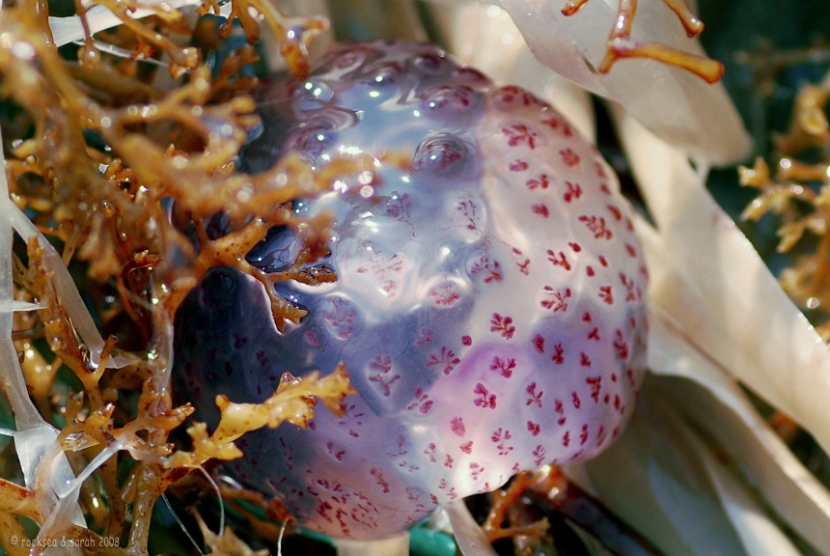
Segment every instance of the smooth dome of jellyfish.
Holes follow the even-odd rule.
[[[298,216],[332,215],[330,256],[321,262],[337,272],[337,282],[310,286],[288,281],[276,285],[284,297],[309,312],[301,322],[277,332],[262,284],[235,270],[220,267],[209,272],[179,308],[176,321],[175,370],[178,393],[195,402],[199,417],[214,426],[219,420],[213,397],[221,393],[236,402],[261,402],[274,392],[283,371],[298,375],[317,369],[329,374],[342,360],[358,393],[346,398],[343,417],[321,409],[305,431],[289,424],[248,434],[237,441],[246,457],[225,464],[225,471],[249,488],[280,498],[303,526],[335,536],[368,539],[400,534],[449,500],[494,489],[523,469],[593,457],[617,437],[632,410],[645,364],[646,314],[644,303],[646,272],[625,199],[619,194],[616,177],[600,156],[556,111],[519,87],[497,87],[475,70],[462,67],[433,46],[383,42],[334,46],[305,82],[278,77],[263,83],[259,103],[264,132],[243,152],[243,168],[272,166],[278,153],[299,152],[316,164],[341,155],[405,151],[413,156],[409,168],[382,166],[375,176],[338,181],[330,192],[293,203]],[[246,259],[269,272],[285,269],[300,252],[291,228],[276,228]]]

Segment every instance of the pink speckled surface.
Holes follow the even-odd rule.
[[[616,177],[597,152],[554,110],[518,87],[497,87],[475,71],[462,68],[435,47],[402,43],[336,45],[306,82],[274,81],[265,84],[260,104],[265,132],[246,150],[242,166],[254,171],[271,165],[279,154],[295,149],[317,163],[336,153],[402,150],[413,153],[412,169],[381,168],[378,181],[351,179],[318,198],[294,203],[300,216],[327,212],[335,216],[327,263],[338,272],[339,281],[324,285],[278,284],[281,293],[310,312],[300,325],[289,325],[283,335],[274,329],[264,291],[258,282],[229,269],[213,269],[183,305],[177,317],[176,368],[180,392],[197,404],[200,418],[216,424],[215,394],[224,393],[234,401],[261,401],[274,391],[281,372],[330,371],[343,360],[359,394],[348,398],[343,418],[321,409],[307,431],[289,425],[244,436],[239,443],[247,457],[225,465],[225,470],[247,486],[281,498],[304,526],[338,537],[383,538],[406,530],[446,501],[499,487],[515,472],[548,463],[562,463],[596,455],[617,436],[631,412],[645,365],[645,269],[626,200],[618,192]],[[296,255],[290,230],[281,230],[248,257],[261,266],[278,270]]]

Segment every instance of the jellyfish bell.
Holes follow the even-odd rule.
[[[646,345],[645,268],[626,202],[611,169],[560,113],[519,87],[500,87],[430,45],[395,42],[335,45],[305,80],[282,77],[265,80],[258,94],[263,131],[243,152],[243,167],[267,168],[288,152],[300,154],[313,164],[364,153],[379,157],[376,171],[335,181],[330,191],[292,203],[298,218],[330,217],[329,257],[308,263],[336,271],[337,281],[309,286],[289,279],[274,286],[285,299],[308,313],[278,332],[263,284],[235,269],[221,267],[210,270],[179,308],[176,319],[174,376],[178,393],[195,404],[198,418],[215,427],[220,417],[213,399],[221,393],[234,402],[262,402],[276,390],[282,373],[330,372],[344,362],[357,393],[345,398],[342,416],[320,409],[305,430],[290,424],[246,434],[237,443],[245,457],[226,463],[223,470],[245,486],[281,500],[303,526],[340,538],[377,539],[399,535],[448,501],[499,487],[515,473],[550,463],[564,463],[595,456],[619,435],[631,412],[644,370]],[[267,236],[248,256],[248,261],[268,272],[286,268],[301,250],[302,236],[283,226]],[[411,153],[410,165],[384,165],[379,155],[396,151]]]

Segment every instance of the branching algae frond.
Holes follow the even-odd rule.
[[[261,406],[220,402],[228,422],[207,441],[199,436],[200,425],[193,425],[194,452],[174,452],[168,435],[193,412],[189,405],[174,407],[167,384],[173,316],[179,303],[205,270],[220,263],[235,266],[269,285],[284,279],[326,280],[292,269],[268,278],[243,262],[245,255],[275,223],[294,227],[303,242],[302,262],[325,255],[326,218],[302,220],[282,206],[291,199],[329,189],[334,178],[373,170],[367,159],[337,160],[316,171],[299,158],[288,158],[256,177],[234,172],[234,161],[257,121],[249,92],[257,81],[239,71],[257,58],[249,46],[227,56],[214,75],[201,62],[204,51],[180,43],[192,33],[177,9],[131,2],[103,2],[125,25],[117,32],[100,35],[117,47],[133,49],[134,59],[125,61],[103,52],[90,34],[85,15],[92,6],[77,6],[87,34],[77,62],[61,57],[52,41],[44,4],[23,1],[4,7],[0,19],[0,93],[6,125],[4,149],[11,202],[2,209],[27,244],[16,247],[10,307],[27,308],[25,301],[36,304],[37,313],[15,313],[15,348],[23,352],[22,367],[39,413],[17,412],[17,436],[52,426],[61,429],[56,438],[65,456],[38,466],[36,481],[24,487],[3,479],[0,542],[10,555],[28,553],[17,540],[27,538],[13,515],[30,517],[41,525],[36,553],[57,539],[71,539],[102,554],[146,554],[152,509],[157,499],[173,483],[209,459],[240,457],[232,441],[248,429],[309,418],[318,396],[334,411],[351,388],[344,370],[323,379],[286,377],[272,399]],[[320,18],[288,19],[265,2],[248,1],[233,5],[253,43],[258,33],[250,9],[262,12],[277,35],[289,66],[297,75],[306,71],[306,45],[312,30],[325,27]],[[174,77],[188,74],[182,86],[167,92],[154,87],[152,77],[134,61],[164,55]],[[96,317],[112,335],[104,342],[75,290],[79,269],[85,269],[96,297]],[[43,498],[43,488],[61,461],[66,461],[77,477],[60,499]],[[234,231],[219,240],[209,238],[202,223],[222,211]],[[270,287],[274,321],[297,320],[301,315]],[[196,240],[172,224],[167,208],[171,203],[196,224]],[[73,393],[55,383],[61,366],[70,369],[82,391]],[[156,15],[137,21],[130,14],[137,9],[150,9]],[[62,263],[43,235],[50,236],[62,249]],[[89,529],[81,528],[73,507],[83,510]],[[124,337],[137,351],[126,353],[116,345]],[[25,407],[26,391],[6,391]],[[72,276],[62,265],[71,263]]]

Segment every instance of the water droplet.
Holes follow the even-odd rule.
[[[298,109],[305,111],[315,110],[323,107],[333,98],[334,92],[330,86],[325,82],[321,80],[308,80],[296,90],[296,101]]]

